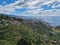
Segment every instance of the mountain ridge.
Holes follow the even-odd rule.
[[[35,18],[33,20],[32,19],[22,19],[22,18],[10,17],[10,16],[6,16],[6,15],[0,15],[0,45],[42,45],[43,44],[43,45],[49,45],[49,41],[52,44],[52,42],[56,40],[56,43],[59,40],[59,35],[56,34],[60,34],[60,33],[56,32],[56,30],[52,30],[52,27],[50,27],[49,25],[47,26],[45,23],[42,23],[42,21],[40,21]],[[55,44],[55,42],[53,44]],[[58,44],[60,44],[59,42]],[[57,36],[58,36],[58,39]],[[56,33],[55,32],[56,32]],[[57,39],[57,40],[56,39]],[[47,41],[48,41],[48,42]],[[51,42],[50,41],[51,41]]]

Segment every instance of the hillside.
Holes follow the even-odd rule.
[[[59,36],[60,38],[60,33],[55,31],[55,29],[52,29],[52,28],[49,24],[48,27],[46,23],[42,23],[44,22],[36,19],[25,19],[14,17],[9,16],[2,14],[0,14],[0,45],[56,45],[56,44],[60,45],[60,40]]]

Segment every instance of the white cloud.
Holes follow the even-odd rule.
[[[18,0],[13,3],[9,4],[8,4],[4,6],[0,5],[0,13],[6,13],[10,14],[11,13],[16,12],[16,9],[27,8],[31,9],[25,12],[23,13],[26,14],[30,15],[28,14],[33,15],[59,15],[60,13],[59,12],[60,10],[56,10],[56,7],[60,7],[60,4],[56,5],[54,4],[57,3],[58,2],[59,4],[60,0]],[[53,5],[50,7],[54,9],[51,10],[45,10],[41,7],[44,5],[50,6],[52,3]],[[4,1],[4,3],[5,3],[5,2]],[[45,11],[42,11],[43,10]]]
[[[51,7],[54,8],[60,7],[60,4],[59,4],[56,6],[55,4]]]
[[[30,14],[33,15],[38,16],[36,15],[41,16],[60,16],[60,10],[52,9],[54,10],[45,10],[43,11],[42,9],[42,11],[38,9],[39,10],[29,10],[25,12],[24,13],[28,15]]]
[[[21,8],[23,7],[19,7],[17,4],[23,1],[19,0],[21,1],[19,1],[15,1],[15,3],[7,4],[4,6],[0,5],[0,13],[5,13],[10,14],[11,12],[15,12],[17,10],[15,9]]]

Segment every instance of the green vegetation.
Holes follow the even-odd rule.
[[[35,22],[33,21],[35,23],[28,23],[29,21],[28,20],[26,21],[20,18],[12,17],[1,14],[0,15],[0,45],[58,45],[56,44],[60,45],[60,30],[59,32],[60,28],[58,29],[53,29],[49,26],[45,25],[47,24],[42,23],[42,21]],[[27,23],[27,21],[28,21],[28,22]]]

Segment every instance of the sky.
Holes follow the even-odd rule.
[[[21,16],[31,16],[35,17],[38,16],[42,16],[43,19],[48,22],[52,24],[53,25],[60,25],[60,0],[0,0],[0,13],[7,14],[9,14]]]
[[[17,15],[21,16],[25,15],[23,16],[60,16],[60,0],[0,0],[0,13],[9,14]]]

